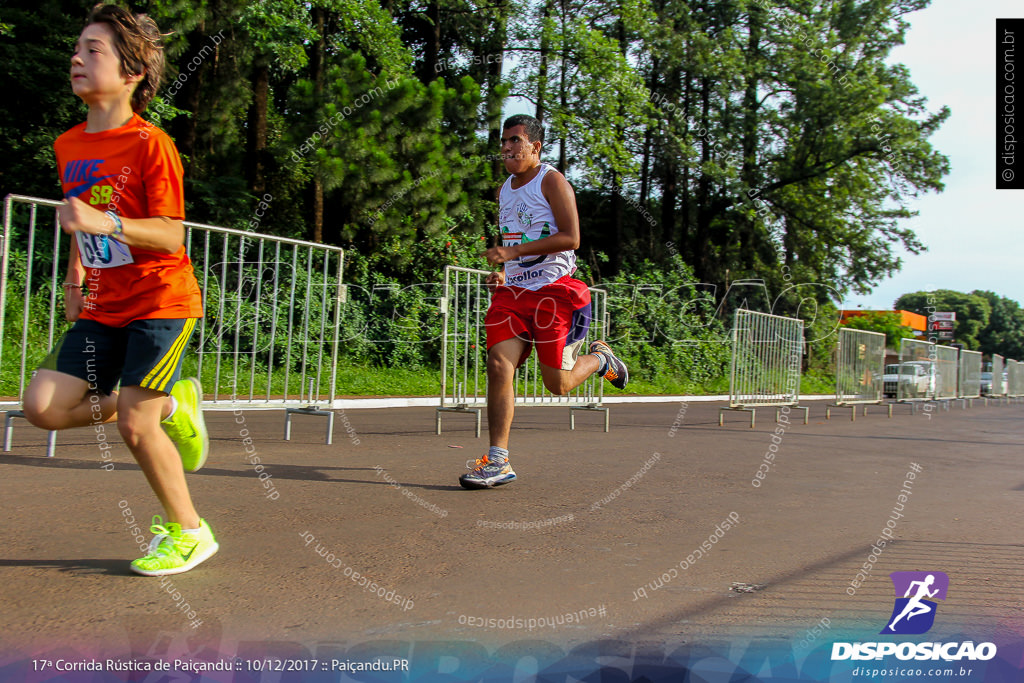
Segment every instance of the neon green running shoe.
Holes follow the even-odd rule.
[[[169,523],[163,527],[161,516],[153,516],[150,531],[156,535],[150,543],[147,555],[130,563],[132,571],[145,576],[159,576],[183,573],[190,570],[216,553],[219,547],[209,526],[204,520],[200,520],[199,533],[184,533],[178,523]]]
[[[161,422],[161,426],[174,443],[186,472],[194,472],[200,469],[206,461],[209,451],[209,438],[201,408],[202,390],[200,382],[195,378],[188,378],[175,382],[170,393],[177,403],[177,408],[171,416]]]

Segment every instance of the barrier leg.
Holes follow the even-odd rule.
[[[750,428],[754,428],[756,421],[756,408],[751,408],[739,406],[735,407],[719,408],[719,427],[724,425],[724,411],[743,412],[750,412],[751,416],[750,423]]]
[[[12,411],[5,412],[4,430],[3,451],[8,453],[11,449],[13,425],[12,421],[15,416]]]
[[[609,409],[596,404],[590,404],[586,406],[572,406],[569,408],[570,412],[570,429],[575,429],[575,411],[580,410],[602,412],[604,413],[604,430],[607,434],[610,426],[609,413]]]
[[[19,410],[12,410],[5,412],[3,444],[3,452],[9,452],[12,446],[13,426],[13,422],[14,418],[25,418],[23,411]],[[46,457],[51,458],[55,456],[56,440],[56,431],[47,431],[47,446]]]
[[[469,408],[465,405],[457,405],[459,406],[436,408],[436,434],[441,435],[441,412],[466,413],[475,413],[475,432],[476,438],[480,438],[482,429],[482,411],[478,408]]]
[[[285,429],[284,440],[290,440],[291,428],[291,417],[293,413],[298,414],[327,417],[328,418],[327,433],[324,441],[328,445],[332,444],[333,438],[333,427],[334,415],[333,411],[327,411],[321,410],[316,404],[302,408],[286,408],[285,421]]]

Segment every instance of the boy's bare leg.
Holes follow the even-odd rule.
[[[546,389],[557,395],[564,395],[576,388],[599,369],[601,362],[596,354],[584,354],[577,357],[574,367],[570,370],[563,370],[559,368],[554,368],[540,363],[542,376]]]
[[[57,430],[87,426],[116,420],[117,393],[105,395],[89,390],[89,382],[65,373],[47,369],[39,369],[31,380],[23,399],[23,412],[30,423],[37,427],[48,430]]]
[[[509,435],[514,413],[514,374],[519,360],[528,347],[528,342],[518,338],[511,338],[496,344],[489,349],[487,365],[487,410],[490,445],[504,449],[508,449]]]
[[[162,392],[137,386],[122,387],[118,400],[118,429],[146,477],[151,487],[163,506],[169,522],[179,523],[184,529],[199,528],[200,519],[193,505],[188,489],[180,457],[173,443],[159,424],[169,411],[170,403],[167,395]]]

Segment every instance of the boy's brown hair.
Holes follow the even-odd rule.
[[[102,23],[108,25],[114,35],[114,46],[119,55],[122,76],[141,74],[142,77],[132,95],[131,104],[133,111],[140,114],[144,111],[156,94],[163,75],[165,62],[160,32],[155,22],[146,14],[133,14],[120,6],[109,4],[96,4],[87,18],[87,25]]]

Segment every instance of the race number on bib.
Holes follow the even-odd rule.
[[[132,254],[127,246],[113,238],[106,235],[97,235],[78,232],[76,235],[78,242],[81,263],[88,268],[111,268],[133,263]]]

